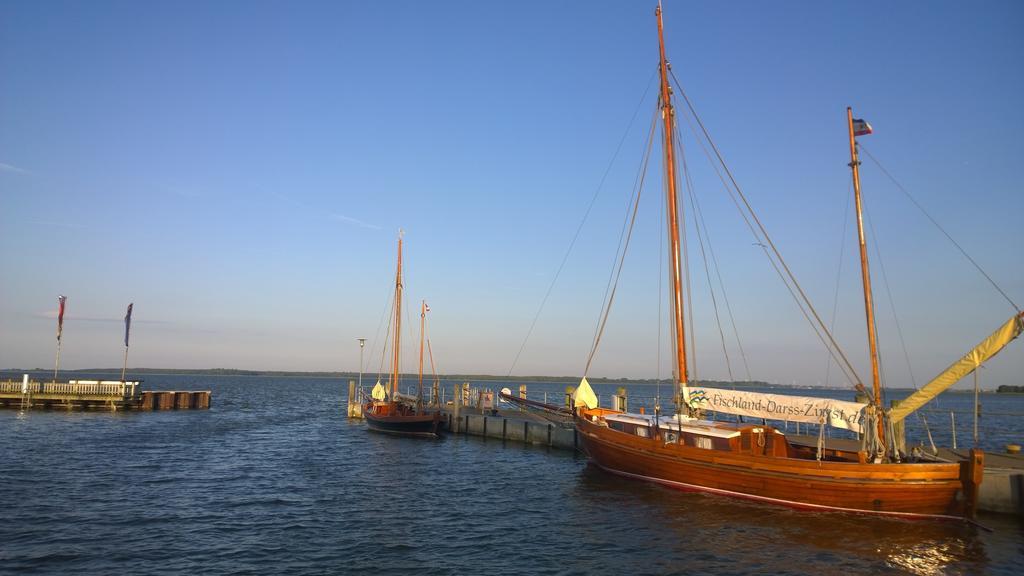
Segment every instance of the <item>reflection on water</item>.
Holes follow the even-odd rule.
[[[661,532],[649,540],[660,544],[665,553],[687,555],[689,566],[697,565],[710,572],[813,573],[839,573],[844,567],[856,573],[900,572],[917,574],[980,573],[1015,573],[1015,567],[1005,564],[1007,554],[1020,560],[1024,556],[1022,524],[1015,517],[992,515],[979,519],[994,531],[989,532],[965,522],[942,522],[888,518],[842,513],[809,513],[761,503],[737,500],[722,496],[678,491],[657,485],[620,478],[589,465],[580,473],[579,498],[598,506],[615,506],[631,519],[644,519]]]

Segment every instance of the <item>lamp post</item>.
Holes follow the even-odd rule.
[[[363,352],[365,344],[366,338],[364,337],[359,337],[355,339],[357,339],[359,343],[360,347],[360,362],[359,373],[358,386],[361,394],[362,390],[362,382],[361,384],[363,369]]]

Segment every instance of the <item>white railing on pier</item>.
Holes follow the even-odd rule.
[[[139,381],[72,380],[68,382],[59,382],[21,381],[7,380],[0,382],[0,393],[11,394],[24,394],[35,395],[48,394],[74,396],[102,396],[116,398],[128,398],[136,396],[141,390]]]

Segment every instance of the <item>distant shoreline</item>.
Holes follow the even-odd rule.
[[[127,371],[133,378],[142,375],[154,375],[232,377],[282,377],[324,379],[357,379],[360,375],[356,372],[310,371],[269,371],[219,368],[205,369],[131,368]],[[504,376],[473,374],[438,375],[442,381],[475,381],[564,383],[574,385],[580,380],[578,376]],[[714,387],[773,388],[840,390],[852,390],[851,387],[831,387],[774,383],[759,381],[727,381],[700,380],[698,385]],[[652,386],[659,384],[658,380],[602,377],[588,377],[588,381],[599,384],[618,384]],[[25,369],[19,368],[0,369],[0,378],[18,378],[25,373],[52,373],[52,369],[40,368]],[[61,374],[121,374],[121,368],[62,369]],[[980,390],[984,394],[1014,394],[1006,389],[1015,387],[1003,385],[1001,390],[994,389]],[[974,393],[968,389],[951,389],[944,393]],[[892,391],[914,391],[909,388],[888,388]],[[403,373],[402,378],[415,378],[417,374]],[[363,378],[377,374],[374,372],[363,372]],[[660,381],[661,385],[668,383],[668,379]]]

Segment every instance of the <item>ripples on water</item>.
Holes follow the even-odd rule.
[[[4,456],[0,474],[0,572],[72,574],[323,574],[356,573],[391,574],[656,574],[689,573],[742,574],[1017,573],[1024,558],[1024,531],[1015,517],[988,516],[981,520],[996,529],[992,534],[964,525],[879,519],[837,514],[814,514],[672,490],[617,478],[587,465],[583,457],[563,451],[459,436],[433,441],[382,436],[344,418],[343,382],[322,379],[150,377],[147,389],[214,389],[211,411],[134,413],[32,412],[0,411]]]

